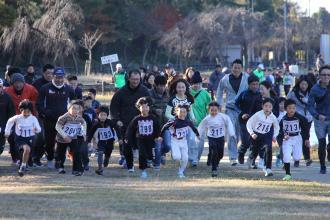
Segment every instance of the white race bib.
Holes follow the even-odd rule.
[[[284,132],[289,133],[295,133],[300,132],[299,123],[299,121],[298,120],[290,121],[283,120],[283,128]]]
[[[176,138],[181,139],[186,137],[188,133],[188,127],[183,127],[185,128],[179,128],[175,130],[175,134]]]
[[[256,125],[255,129],[254,130],[259,133],[261,134],[265,134],[269,132],[272,126],[272,123],[265,122],[263,121],[259,121]]]
[[[114,137],[114,135],[110,128],[99,128],[98,131],[99,136],[99,140],[104,141],[111,139],[115,138]]]
[[[212,138],[216,138],[223,137],[224,135],[224,127],[222,126],[219,126],[215,127],[209,127],[208,130],[207,136]]]
[[[33,126],[26,126],[18,125],[18,132],[19,136],[24,137],[30,137],[35,135],[34,131],[33,130]]]
[[[138,123],[139,135],[145,136],[152,135],[153,133],[153,121],[151,120],[142,120],[138,121]]]
[[[66,133],[69,137],[82,136],[82,126],[79,124],[65,124],[63,128],[64,133]]]

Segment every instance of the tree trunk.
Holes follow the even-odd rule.
[[[32,48],[32,49],[29,59],[29,63],[33,63],[33,60],[35,52],[36,51],[35,48]]]
[[[72,53],[72,57],[75,68],[75,73],[78,74],[79,74],[79,72],[77,60],[75,53]]]
[[[88,62],[86,61],[87,68],[86,71],[86,75],[89,76],[90,76],[91,71],[92,59],[92,51],[90,48],[88,51],[89,57]]]
[[[146,58],[151,45],[151,40],[148,40],[145,45],[145,49],[143,54],[142,63],[143,68],[145,65]]]

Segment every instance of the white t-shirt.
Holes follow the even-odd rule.
[[[8,136],[10,135],[12,127],[15,123],[15,132],[17,136],[26,137],[31,137],[35,135],[35,133],[39,133],[41,130],[41,128],[37,119],[35,116],[31,115],[27,117],[26,117],[21,114],[22,115],[16,115],[9,119],[6,125],[5,131],[5,135]]]
[[[251,135],[256,132],[261,134],[265,134],[269,132],[270,132],[272,126],[274,127],[274,131],[273,138],[275,138],[278,136],[279,132],[279,123],[275,115],[272,113],[268,116],[265,115],[263,110],[256,112],[252,117],[251,116],[247,122],[247,130],[249,133]]]
[[[198,128],[199,133],[202,134],[207,131],[207,136],[213,138],[219,138],[225,136],[226,132],[228,132],[229,136],[235,136],[235,131],[232,123],[228,115],[221,113],[219,113],[215,116],[207,115],[201,122]]]

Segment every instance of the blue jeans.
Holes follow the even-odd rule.
[[[196,139],[196,135],[195,134],[192,130],[193,129],[189,128],[187,139],[188,143],[188,153],[189,157],[188,157],[190,161],[198,163],[199,150],[198,146],[195,139]]]
[[[238,153],[237,150],[237,143],[239,139],[240,129],[239,120],[238,122],[239,115],[240,114],[236,111],[232,109],[226,109],[226,113],[230,118],[235,129],[235,133],[237,134],[237,137],[228,137],[228,147],[229,159],[232,160],[236,160],[237,158]]]

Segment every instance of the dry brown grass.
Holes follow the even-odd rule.
[[[330,185],[321,184],[313,182],[305,182],[295,181],[288,183],[280,181],[278,176],[267,180],[255,172],[229,167],[221,167],[220,177],[214,179],[210,178],[208,167],[204,164],[196,169],[187,169],[187,179],[181,180],[176,177],[177,167],[173,162],[169,162],[159,173],[149,172],[150,178],[144,181],[139,178],[139,172],[130,175],[116,164],[117,158],[113,159],[110,168],[106,169],[104,176],[96,176],[92,171],[81,177],[74,177],[69,174],[61,175],[46,169],[35,169],[22,178],[17,177],[15,168],[8,166],[9,158],[1,156],[0,165],[0,205],[1,209],[0,217],[7,219],[140,219],[268,219],[330,219],[330,214],[328,208],[330,200]],[[95,166],[96,162],[94,158],[91,163]]]

